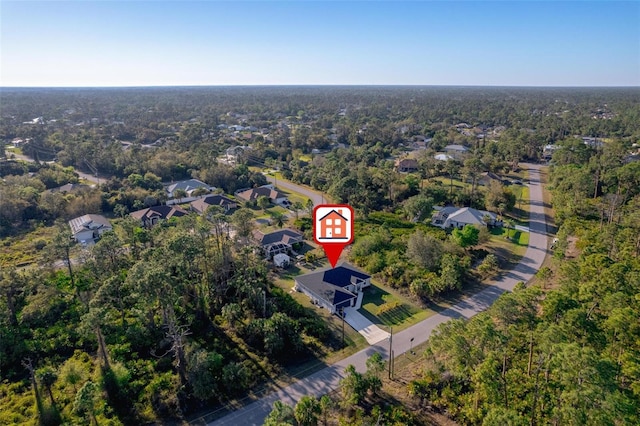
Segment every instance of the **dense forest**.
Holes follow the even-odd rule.
[[[463,424],[638,424],[639,341],[640,163],[636,160],[640,133],[640,93],[637,89],[366,87],[223,87],[215,88],[65,89],[1,89],[0,142],[9,149],[0,163],[0,382],[0,423],[65,424],[69,423],[134,424],[180,419],[254,392],[301,363],[323,359],[341,347],[339,331],[275,284],[266,262],[245,245],[252,228],[252,210],[244,208],[231,215],[214,209],[205,216],[191,215],[147,229],[127,216],[130,211],[167,202],[163,183],[194,177],[226,193],[267,183],[260,169],[278,169],[282,177],[318,189],[336,201],[352,204],[360,220],[349,258],[383,283],[423,303],[458,290],[497,267],[485,251],[472,249],[489,236],[472,228],[449,234],[428,224],[434,206],[451,204],[486,209],[512,221],[521,214],[516,189],[499,182],[483,187],[478,183],[484,172],[505,175],[519,172],[519,161],[550,161],[550,183],[559,239],[552,262],[540,271],[537,285],[503,296],[494,307],[468,321],[454,320],[442,326],[427,345],[425,372],[408,387],[413,396]],[[77,250],[65,221],[85,213],[102,213],[115,220],[114,229],[89,250]],[[344,385],[345,399],[357,406],[381,391],[379,359],[373,359],[366,375],[351,371]],[[451,143],[466,147],[466,156],[441,162],[433,157]],[[412,154],[418,165],[413,173],[396,173],[393,161]],[[410,414],[398,407],[377,416],[407,424]],[[339,414],[352,424],[365,424],[374,417],[370,411],[357,419],[345,408]],[[13,248],[45,229],[47,234],[30,243],[33,257]],[[100,176],[102,183],[88,186],[74,170]],[[320,402],[335,415],[339,410],[328,400],[307,400],[315,413]],[[296,214],[295,227],[309,233],[309,219]],[[292,408],[280,406],[288,423],[298,421]],[[75,192],[54,191],[67,183],[82,184]],[[250,146],[230,161],[226,149]],[[27,155],[33,162],[17,161],[11,153]],[[545,157],[545,146],[553,145],[553,156]]]

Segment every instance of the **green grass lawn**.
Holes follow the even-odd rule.
[[[427,318],[436,313],[431,310],[422,308],[416,305],[411,301],[400,294],[373,284],[365,290],[362,305],[360,312],[374,323],[383,326],[398,326],[402,329],[406,328]],[[385,312],[380,314],[382,308]],[[385,309],[391,307],[393,309]]]

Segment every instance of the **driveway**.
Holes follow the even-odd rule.
[[[542,189],[539,179],[539,165],[522,164],[522,168],[529,168],[530,184],[530,234],[529,245],[525,254],[518,265],[513,269],[505,273],[498,279],[492,282],[483,290],[409,328],[394,334],[392,349],[396,357],[408,351],[413,347],[426,341],[437,326],[453,318],[469,318],[486,309],[505,291],[511,291],[518,282],[528,282],[541,266],[547,253],[546,225]],[[352,365],[360,372],[366,371],[366,359],[376,351],[389,359],[389,341],[383,340],[363,350],[278,391],[274,392],[239,409],[209,424],[214,425],[262,425],[265,418],[271,410],[274,402],[278,400],[293,406],[302,396],[311,395],[319,397],[337,388],[347,366]],[[194,424],[208,424],[204,418],[194,422]]]
[[[345,316],[344,319],[348,324],[362,335],[367,341],[371,345],[375,344],[389,337],[389,332],[384,331],[374,324],[367,318],[359,312],[356,308],[351,307],[344,309]],[[358,298],[362,299],[362,293],[359,293]]]

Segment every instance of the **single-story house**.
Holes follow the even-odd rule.
[[[288,228],[285,228],[280,230],[265,234],[258,230],[254,230],[253,237],[256,242],[263,250],[267,258],[272,259],[276,254],[283,253],[290,253],[294,244],[303,242],[304,238],[302,234]]]
[[[314,272],[298,276],[295,279],[294,289],[305,294],[310,297],[313,303],[329,310],[332,314],[338,312],[341,308],[354,307],[359,310],[363,298],[359,296],[363,289],[371,285],[370,276],[358,270],[348,263],[344,263],[334,268]]]
[[[229,212],[229,211],[238,207],[237,203],[229,198],[223,195],[215,194],[217,195],[208,195],[203,198],[198,199],[190,203],[190,209],[202,215],[209,207],[214,206],[219,206],[223,208],[225,212]]]
[[[254,201],[263,196],[267,197],[272,203],[277,204],[282,204],[283,201],[287,199],[286,195],[282,193],[275,189],[271,188],[267,186],[262,187],[254,188],[239,192],[236,195],[240,198],[245,201]]]
[[[101,236],[105,232],[113,230],[111,223],[104,216],[93,214],[87,214],[73,219],[68,222],[70,227],[73,238],[80,243],[89,243],[93,242]]]
[[[439,153],[433,156],[436,160],[443,161],[447,161],[455,159],[450,155],[443,153]]]
[[[419,166],[417,160],[413,158],[405,158],[401,159],[396,159],[395,164],[396,170],[403,173],[414,172],[418,170]]]
[[[450,206],[445,207],[433,207],[437,211],[432,220],[432,225],[445,229],[450,228],[462,228],[466,225],[475,225],[484,226],[488,225],[495,226],[502,226],[502,221],[498,220],[497,215],[491,212],[465,207],[461,208]]]
[[[444,147],[444,151],[448,154],[452,156],[457,159],[461,159],[462,158],[469,152],[468,148],[462,145],[456,144],[452,144]]]
[[[91,187],[89,185],[73,183],[69,183],[55,188],[51,188],[49,191],[53,193],[57,192],[66,193],[70,193],[83,189],[87,189]]]
[[[175,217],[181,217],[187,215],[187,211],[178,206],[161,205],[140,210],[130,213],[130,216],[140,221],[142,226],[149,227],[157,223],[162,220],[166,220]]]
[[[489,186],[492,181],[502,183],[503,179],[503,178],[492,172],[483,172],[477,182],[477,183],[484,186]]]
[[[208,192],[215,190],[216,188],[209,185],[197,179],[188,179],[171,184],[166,187],[166,190],[169,200],[166,204],[186,203],[197,199],[198,197],[193,195],[193,192],[200,188],[202,188]],[[178,199],[177,200],[175,192],[179,190],[185,191],[186,196]]]

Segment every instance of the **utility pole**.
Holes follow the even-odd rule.
[[[388,378],[391,379],[392,377],[392,369],[393,357],[392,342],[393,334],[392,330],[392,326],[390,326],[389,345],[389,359],[388,374]]]
[[[341,308],[342,326],[342,348],[344,348],[345,344],[345,328],[344,330],[345,320],[344,307]]]

